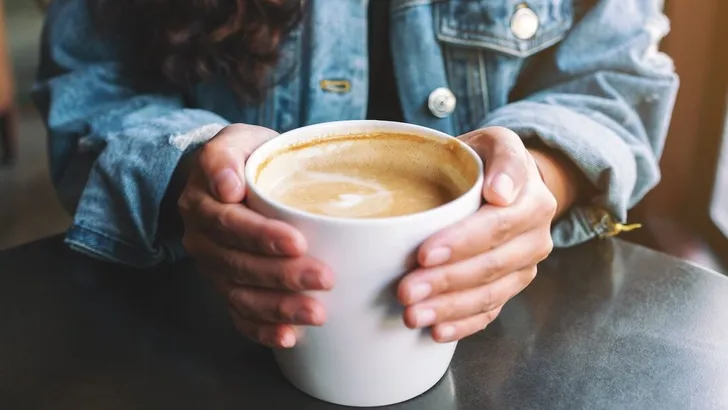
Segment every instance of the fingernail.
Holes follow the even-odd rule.
[[[428,297],[432,290],[432,286],[428,283],[416,283],[411,289],[409,295],[409,303],[416,303],[421,301]]]
[[[416,327],[424,327],[432,325],[436,319],[436,315],[434,310],[430,309],[422,309],[415,312],[415,323]]]
[[[424,266],[433,266],[442,264],[446,262],[450,259],[452,253],[450,249],[446,247],[440,247],[432,250],[427,253],[424,262]]]
[[[514,182],[512,178],[505,173],[501,173],[495,177],[491,184],[491,189],[495,192],[505,200],[509,203],[513,201],[514,191]]]
[[[326,284],[321,279],[321,275],[316,271],[305,271],[301,277],[301,284],[304,290],[319,290],[327,288]]]
[[[235,195],[242,187],[242,183],[238,175],[230,168],[226,168],[214,174],[212,181],[212,190],[218,197],[218,199],[222,199],[223,195]]]
[[[295,337],[294,335],[289,332],[285,332],[281,339],[280,343],[283,348],[290,348],[294,347],[296,342]]]
[[[456,330],[454,326],[450,325],[445,325],[438,328],[438,332],[441,340],[446,341],[451,341],[454,339]]]

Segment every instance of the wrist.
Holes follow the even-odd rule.
[[[534,160],[543,181],[557,201],[557,209],[554,219],[559,218],[579,200],[583,194],[584,178],[582,173],[571,161],[558,151],[544,147],[530,147],[528,150]]]

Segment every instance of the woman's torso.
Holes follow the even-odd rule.
[[[400,101],[403,121],[431,127],[455,135],[477,128],[489,112],[506,104],[528,58],[558,42],[567,34],[574,17],[572,0],[532,0],[527,3],[513,0],[391,0],[389,15],[392,64],[396,80],[396,89],[378,91]],[[367,118],[369,93],[368,2],[363,0],[309,0],[305,17],[282,46],[282,59],[276,70],[277,84],[269,89],[260,103],[242,104],[222,78],[195,86],[187,95],[188,105],[218,113],[230,121],[257,124],[283,131],[309,124],[327,121]],[[372,27],[377,28],[380,22],[372,22]]]

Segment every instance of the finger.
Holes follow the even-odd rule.
[[[492,322],[497,318],[501,311],[502,306],[490,311],[461,320],[439,324],[435,326],[431,329],[432,338],[437,342],[444,343],[451,342],[462,339],[483,330]]]
[[[495,281],[481,287],[440,295],[406,308],[404,314],[404,320],[406,325],[411,328],[421,328],[441,323],[463,319],[490,311],[503,304],[523,290],[536,277],[536,267],[534,266],[506,275]]]
[[[326,312],[321,303],[310,297],[301,293],[274,291],[259,288],[245,287],[236,287],[231,289],[228,298],[230,305],[244,318],[260,323],[273,323],[320,326],[326,322]]]
[[[243,286],[253,286],[277,290],[297,291],[318,290],[330,290],[334,284],[334,276],[330,268],[313,257],[307,256],[288,258],[261,256],[233,249],[223,248],[213,243],[205,237],[198,235],[194,240],[194,245],[185,245],[194,247],[193,256],[201,263],[216,274],[220,274],[228,278],[232,283]]]
[[[293,257],[305,254],[307,247],[307,242],[301,233],[293,227],[281,221],[267,218],[249,209],[241,204],[222,204],[204,192],[188,193],[183,200],[179,200],[179,208],[187,226],[193,225],[220,239],[226,246],[259,254],[274,256],[288,256]]]
[[[219,201],[227,203],[238,203],[242,201],[245,195],[244,182],[244,165],[246,160],[255,149],[268,140],[278,135],[275,131],[263,127],[240,124],[236,124],[226,127],[221,131],[201,149],[198,159],[198,164],[208,183],[210,193],[216,197]]]
[[[262,324],[256,323],[240,316],[234,309],[230,308],[229,311],[233,324],[237,331],[253,341],[274,348],[291,348],[295,346],[297,339],[295,330],[291,325],[277,324]]]
[[[508,206],[517,198],[528,177],[528,157],[526,148],[518,135],[509,129],[501,127],[488,127],[464,135],[459,137],[474,149],[484,160],[485,165],[484,186],[484,197],[487,202],[499,206]]]
[[[418,261],[421,266],[430,267],[458,261],[474,256],[494,248],[522,233],[529,228],[535,219],[530,216],[524,218],[525,205],[517,205],[513,207],[498,207],[490,205],[484,205],[473,215],[433,235],[424,242],[418,251]]]
[[[400,282],[398,288],[398,298],[400,302],[407,306],[441,294],[479,287],[494,281],[510,273],[526,267],[535,265],[545,259],[553,249],[553,243],[547,227],[529,232],[493,250],[459,262],[432,268],[420,268],[406,275]]]
[[[420,246],[417,256],[420,266],[430,267],[463,260],[493,249],[507,242],[529,230],[550,226],[556,206],[552,196],[545,187],[535,184],[531,184],[523,189],[522,194],[511,206],[502,207],[485,204],[473,215],[431,236]]]

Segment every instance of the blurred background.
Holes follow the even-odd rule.
[[[45,130],[29,100],[29,91],[32,86],[38,59],[39,43],[43,14],[37,2],[33,0],[0,0],[0,114],[8,110],[11,100],[15,109],[15,135],[17,154],[13,164],[0,167],[0,250],[46,236],[64,231],[70,223],[70,219],[58,202],[49,179],[45,134]]]
[[[681,80],[681,86],[661,166],[663,174],[662,182],[632,213],[629,221],[642,223],[644,228],[622,237],[724,273],[728,264],[728,144],[723,144],[727,115],[726,99],[728,88],[728,25],[722,23],[722,17],[728,14],[728,0],[666,0],[665,10],[672,23],[672,31],[662,44],[662,49],[673,57]],[[38,56],[38,43],[43,15],[38,0],[0,0],[0,40],[0,115],[11,111],[17,120],[13,139],[16,155],[12,164],[0,167],[0,250],[64,231],[71,220],[58,203],[49,180],[44,129],[30,103],[29,98]]]

